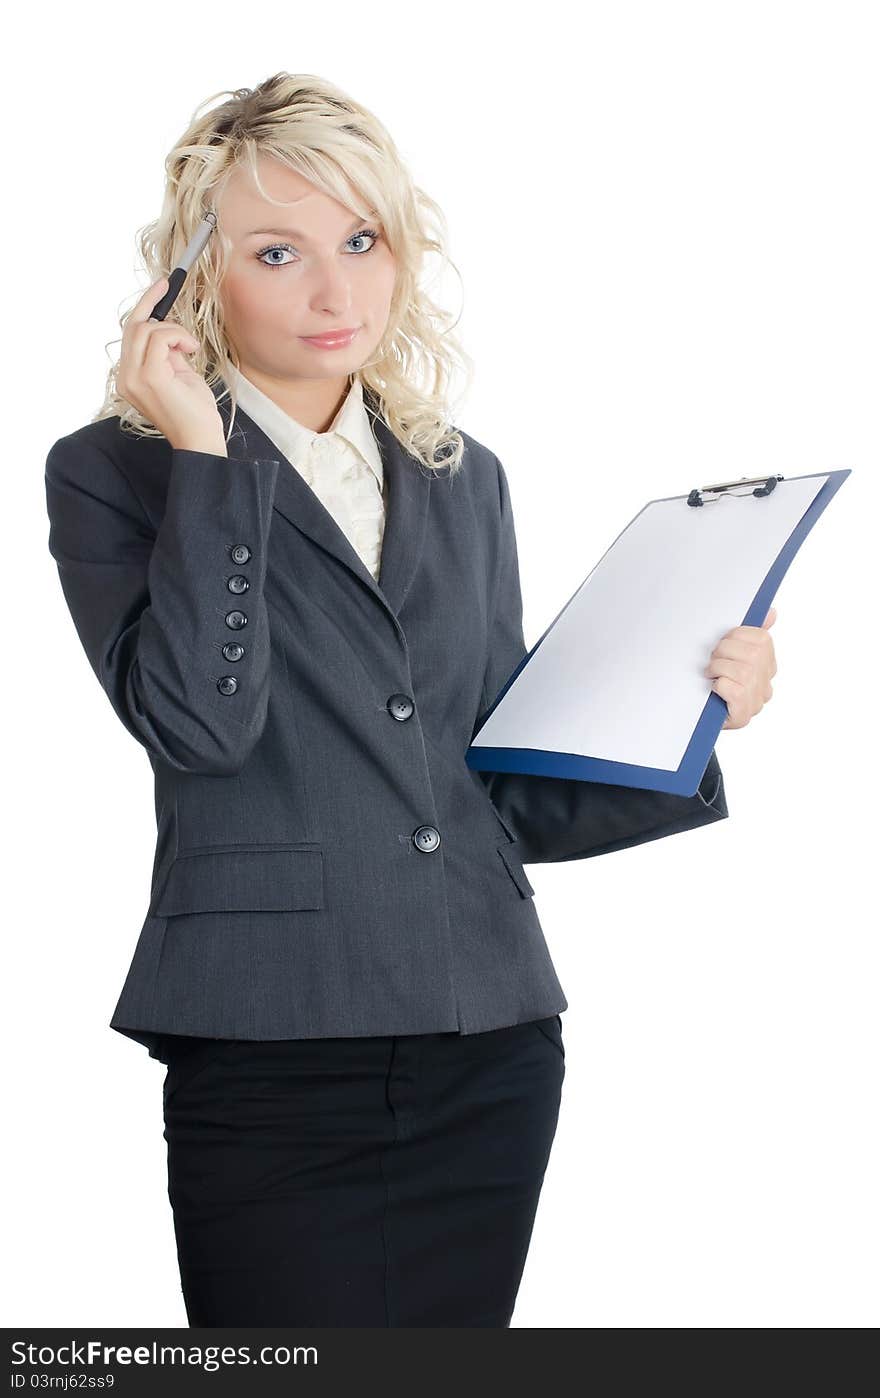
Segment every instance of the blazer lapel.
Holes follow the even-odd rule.
[[[229,442],[230,453],[279,459],[280,464],[273,506],[291,524],[345,566],[397,618],[418,565],[424,545],[432,474],[407,452],[380,417],[369,417],[383,462],[385,521],[378,583],[328,509],[291,462],[253,419],[237,406],[232,436]],[[227,432],[231,411],[229,399],[218,400],[217,406]],[[375,408],[375,401],[365,387],[365,406]]]

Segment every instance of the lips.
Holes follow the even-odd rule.
[[[361,327],[356,327],[346,330],[329,332],[316,336],[300,336],[306,342],[320,347],[329,348],[342,347],[351,343]]]

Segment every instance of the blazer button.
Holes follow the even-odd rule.
[[[403,721],[409,718],[412,714],[414,710],[414,705],[411,699],[407,695],[400,693],[394,693],[389,699],[386,706],[393,717],[399,721]]]
[[[238,687],[238,680],[232,676],[224,676],[219,679],[217,683],[217,687],[223,695],[230,695],[235,693]]]
[[[238,661],[245,653],[245,648],[239,643],[227,643],[222,647],[222,652],[225,658],[229,661]]]
[[[232,575],[227,581],[227,587],[231,592],[239,594],[245,592],[249,587],[249,582],[245,575]]]
[[[232,611],[225,615],[226,625],[232,629],[242,629],[247,623],[247,615],[240,611]]]
[[[417,828],[412,837],[413,842],[421,852],[432,852],[440,845],[440,835],[438,830],[429,824]]]
[[[244,564],[251,558],[251,550],[245,544],[237,544],[231,548],[231,556],[234,562],[238,564]]]

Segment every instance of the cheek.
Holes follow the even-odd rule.
[[[244,273],[239,271],[229,273],[224,284],[223,296],[224,306],[231,320],[241,324],[251,323],[265,319],[278,304],[278,297],[272,295],[270,286],[271,274],[262,279],[251,271]]]
[[[390,251],[386,249],[382,258],[373,268],[371,279],[371,301],[374,309],[387,313],[393,296],[396,278],[396,265]]]
[[[229,272],[222,285],[220,294],[223,312],[226,319],[230,325],[239,324],[246,318],[248,311],[248,297],[244,280],[233,272]]]

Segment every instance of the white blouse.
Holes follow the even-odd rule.
[[[378,579],[385,522],[382,459],[364,403],[361,380],[355,375],[350,390],[326,433],[313,432],[294,419],[239,371],[230,365],[239,404],[299,472],[337,522],[374,578]]]

